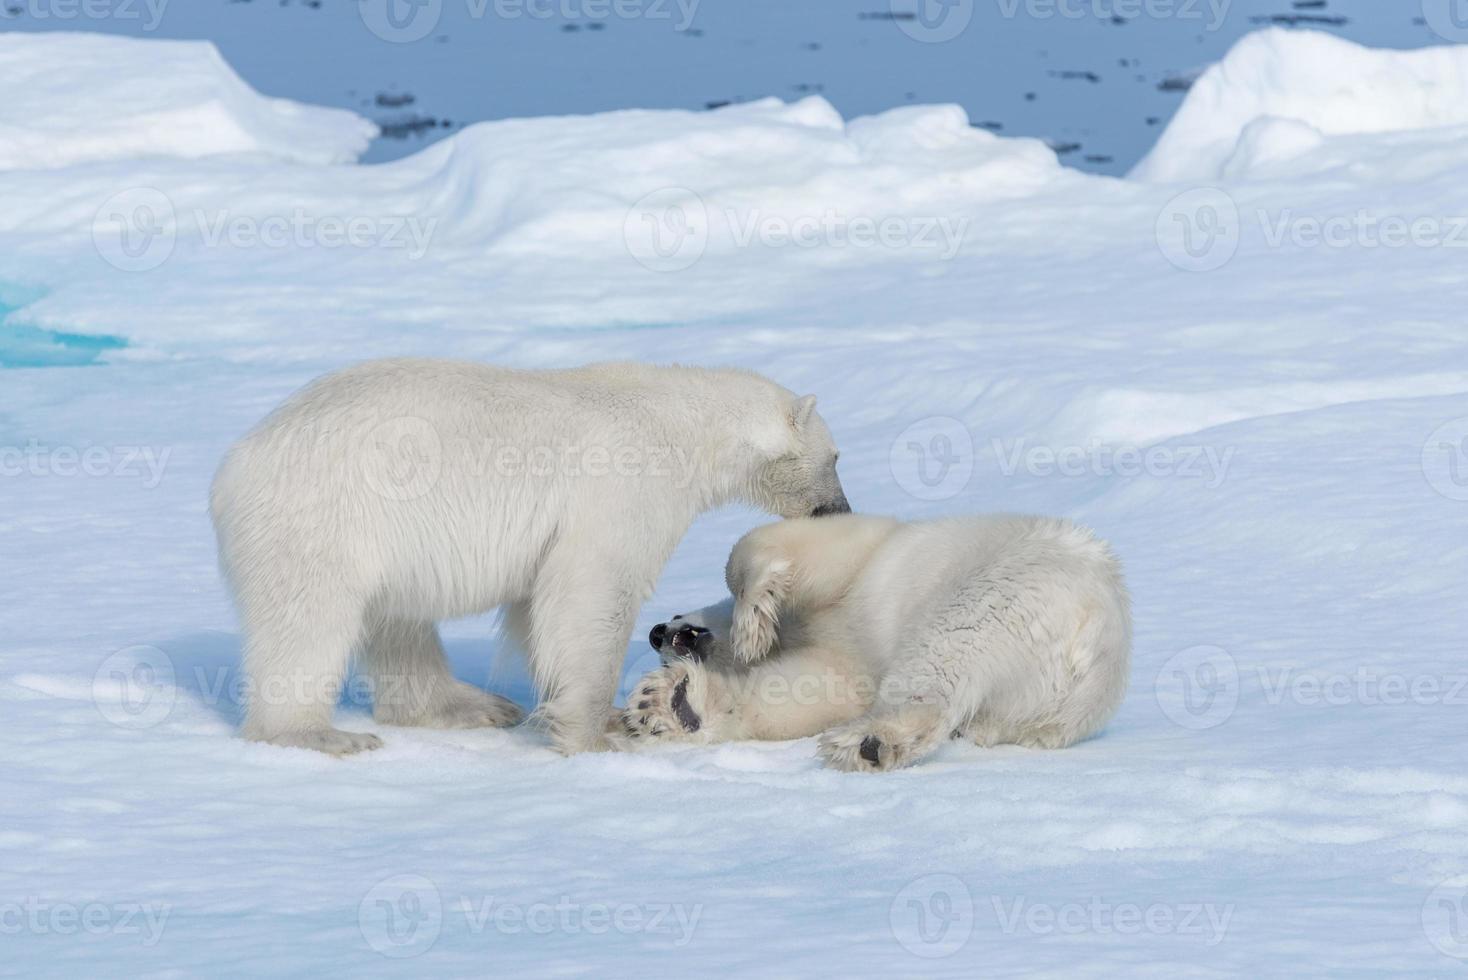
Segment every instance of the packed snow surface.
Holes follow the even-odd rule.
[[[1468,138],[1444,99],[1422,108],[1457,56],[1443,51],[1371,89],[1400,123],[1344,126],[1310,70],[1247,75],[1248,98],[1205,137],[1165,135],[1168,185],[1087,176],[1059,167],[1045,146],[977,131],[953,107],[918,107],[846,122],[820,99],[752,104],[711,113],[641,112],[483,124],[390,166],[341,166],[362,130],[300,108],[323,141],[267,136],[139,152],[127,91],[170,92],[174,107],[214,103],[229,70],[194,66],[192,88],[161,66],[208,49],[142,45],[106,87],[32,107],[81,149],[28,161],[0,184],[0,363],[54,363],[0,369],[0,576],[0,969],[24,975],[1006,975],[1449,973],[1468,956],[1468,789],[1463,584],[1468,577],[1468,347],[1464,344]],[[617,358],[750,366],[818,399],[842,449],[842,479],[856,508],[913,518],[1001,510],[1064,514],[1095,527],[1125,559],[1137,624],[1130,697],[1101,737],[1056,753],[952,743],[919,767],[880,777],[820,770],[812,739],[560,758],[533,729],[446,732],[382,727],[350,691],[338,723],[382,735],[383,749],[345,761],[238,740],[239,632],[218,575],[204,498],[227,445],[312,376],[368,356],[431,354],[541,367]],[[640,638],[654,622],[721,597],[727,548],[761,516],[727,509],[697,523],[672,559],[630,645],[623,690],[657,661]],[[492,619],[447,624],[445,638],[459,676],[533,704],[522,667],[496,659]],[[1296,119],[1258,143],[1321,134],[1269,180],[1217,171],[1255,118]],[[40,62],[85,64],[92,38],[5,38],[0,78],[13,94]],[[1315,35],[1268,32],[1225,62],[1323,65]],[[43,333],[108,339],[83,365],[4,356]]]

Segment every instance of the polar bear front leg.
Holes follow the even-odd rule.
[[[632,629],[642,600],[657,573],[657,566],[642,575],[609,557],[606,551],[592,552],[562,543],[547,556],[538,574],[529,606],[528,654],[531,671],[542,700],[535,714],[547,724],[556,748],[566,754],[611,749],[607,731],[615,719],[614,700]]]
[[[731,577],[735,602],[729,643],[738,660],[745,664],[754,664],[769,655],[776,642],[781,611],[787,600],[794,574],[791,562],[778,557],[742,570],[731,560]]]
[[[876,683],[855,659],[836,650],[810,647],[781,653],[742,672],[715,671],[692,661],[677,661],[647,675],[639,682],[622,717],[624,730],[635,737],[680,739],[710,742],[746,739],[777,741],[807,737],[860,715],[870,706]]]

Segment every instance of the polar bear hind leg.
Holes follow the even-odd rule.
[[[450,729],[501,727],[516,724],[523,714],[513,702],[453,678],[434,623],[390,618],[378,618],[363,644],[359,667],[370,681],[374,707],[374,719],[382,724]]]
[[[1038,599],[1039,592],[1014,589],[1028,600],[1013,602],[1003,597],[1010,589],[977,589],[978,597],[962,592],[953,607],[970,610],[907,651],[883,680],[878,698],[869,714],[822,736],[820,751],[829,766],[848,771],[879,771],[901,767],[918,761],[956,732],[982,745],[1012,744],[1041,749],[1065,748],[1096,733],[1115,710],[1125,692],[1128,665],[1129,631],[1119,592],[1089,610],[1070,609],[1063,602]]]
[[[362,609],[341,586],[322,575],[278,595],[272,585],[284,580],[267,574],[256,577],[239,591],[239,604],[247,626],[243,663],[247,682],[245,719],[241,733],[248,739],[281,746],[306,748],[340,756],[377,748],[382,744],[376,735],[333,729],[331,722],[349,666],[352,652],[362,631]]]
[[[1000,682],[999,672],[1009,669],[1019,660],[1013,651],[1015,642],[1006,625],[1015,622],[1007,601],[976,589],[979,598],[961,594],[951,608],[966,610],[960,618],[949,622],[947,627],[916,636],[882,679],[875,702],[867,713],[847,724],[833,728],[822,735],[818,749],[827,766],[845,771],[887,771],[916,763],[969,723]]]

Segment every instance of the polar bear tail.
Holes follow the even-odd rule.
[[[1070,684],[1055,702],[1049,716],[1031,729],[1029,742],[1047,748],[1065,747],[1097,734],[1119,707],[1125,695],[1130,675],[1131,625],[1129,597],[1122,578],[1120,565],[1103,542],[1093,538],[1086,543],[1086,559],[1078,569],[1084,601],[1077,607],[1075,628],[1057,652],[1062,677],[1069,677]]]
[[[973,711],[967,732],[983,745],[1012,743],[1038,748],[1063,748],[1097,734],[1120,706],[1129,683],[1131,635],[1129,603],[1120,565],[1106,544],[1087,529],[1060,519],[1031,519],[1024,522],[1022,540],[1012,543],[992,580],[1004,582],[1004,588],[984,591],[985,600],[1000,603],[989,611],[982,631],[970,635],[970,647],[981,656],[961,675],[965,681],[955,693],[954,704]],[[999,596],[1022,596],[1019,602],[1001,600]]]
[[[1123,612],[1098,608],[1089,613],[1066,657],[1075,684],[1058,705],[1052,729],[1057,737],[1057,743],[1051,747],[1064,747],[1097,734],[1116,711],[1124,698],[1130,673],[1130,654],[1129,617]]]

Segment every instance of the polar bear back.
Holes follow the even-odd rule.
[[[942,671],[944,646],[952,651],[954,670],[982,670],[988,678],[986,702],[1026,725],[1051,716],[1078,738],[1095,731],[1122,701],[1128,678],[1131,641],[1129,603],[1120,565],[1106,544],[1087,529],[1060,518],[1003,515],[959,518],[902,524],[876,552],[841,610],[852,643],[879,672],[924,657]]]
[[[614,363],[555,371],[522,371],[469,362],[420,359],[373,361],[323,377],[288,400],[231,450],[216,478],[211,503],[228,567],[265,568],[270,558],[312,563],[342,578],[343,587],[372,591],[379,603],[423,619],[466,615],[526,597],[533,585],[535,565],[556,540],[578,535],[588,563],[635,553],[659,568],[692,518],[727,489],[709,484],[718,475],[715,413],[746,421],[749,442],[760,443],[760,427],[782,426],[792,394],[755,373]]]

